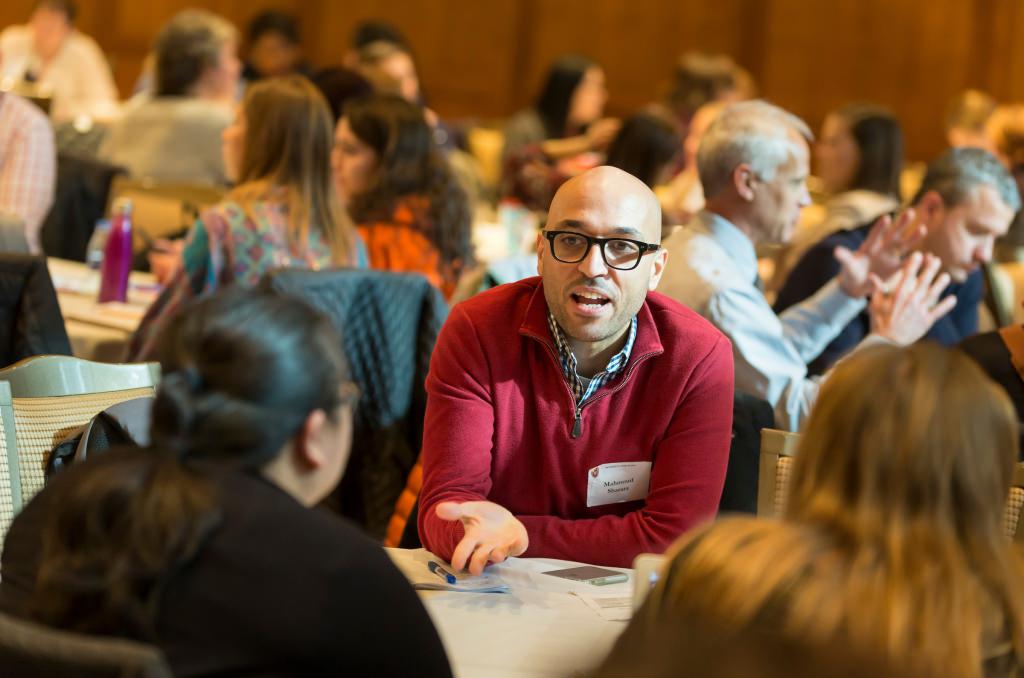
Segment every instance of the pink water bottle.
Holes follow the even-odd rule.
[[[126,302],[128,283],[132,260],[132,204],[130,199],[121,198],[114,202],[110,232],[106,242],[101,269],[101,280],[99,296],[99,303],[114,301]]]

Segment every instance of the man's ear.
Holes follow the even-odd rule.
[[[318,469],[328,462],[330,450],[325,446],[329,442],[325,440],[324,429],[327,424],[327,415],[323,410],[317,409],[308,415],[293,439],[293,452],[297,464],[306,469]]]
[[[733,186],[738,195],[744,200],[748,202],[753,201],[754,197],[754,183],[756,176],[749,164],[742,163],[733,170],[731,175]]]
[[[654,259],[649,284],[649,291],[655,290],[662,277],[667,263],[668,251],[663,247],[653,254]]]
[[[946,208],[944,201],[940,194],[937,191],[931,190],[926,192],[914,206],[919,222],[924,224],[929,231],[943,218]]]

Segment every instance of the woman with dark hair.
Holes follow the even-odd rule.
[[[604,164],[619,168],[635,176],[652,188],[666,181],[674,163],[682,153],[683,146],[677,124],[666,115],[655,111],[647,111],[634,114],[628,118],[615,135],[606,154],[588,154],[584,163],[569,159],[560,162],[546,154],[540,145],[527,146],[514,155],[508,166],[511,172],[505,194],[520,202],[529,209],[543,212],[547,210],[556,191],[565,181],[591,166]]]
[[[234,123],[223,134],[222,152],[230,174],[238,183],[222,202],[203,211],[185,242],[181,261],[162,294],[146,314],[130,345],[129,355],[136,360],[152,355],[159,332],[168,319],[185,300],[229,284],[255,285],[268,269],[283,267],[314,268],[357,265],[360,259],[356,234],[335,193],[330,166],[332,123],[327,107],[318,90],[302,75],[263,80],[251,86]]]
[[[256,15],[249,23],[246,31],[247,45],[247,57],[242,73],[242,78],[251,83],[263,78],[297,74],[308,76],[312,75],[312,70],[302,57],[302,45],[298,22],[293,15],[276,10],[266,10]]]
[[[790,246],[778,266],[769,289],[779,289],[792,269],[812,246],[834,233],[859,227],[897,209],[900,203],[900,180],[904,159],[904,142],[900,123],[888,110],[872,104],[854,103],[842,107],[825,116],[819,140],[814,148],[815,171],[822,191],[827,197],[820,220],[807,222],[798,229]]]
[[[557,59],[550,67],[543,86],[533,106],[516,114],[508,120],[504,130],[505,140],[503,159],[506,163],[513,154],[525,147],[534,144],[541,144],[543,152],[550,158],[559,159],[606,148],[618,130],[619,120],[601,117],[608,97],[603,69],[594,61],[581,55],[566,55]]]
[[[470,238],[471,216],[467,198],[433,139],[431,131],[419,107],[397,95],[378,95],[348,102],[337,126],[332,161],[337,188],[366,246],[371,267],[392,271],[421,273],[446,295],[450,295],[461,272],[472,261],[472,247]]]
[[[663,184],[667,179],[673,163],[682,152],[682,139],[677,126],[671,121],[661,115],[649,112],[639,112],[626,119],[610,146],[606,157],[605,164],[621,169],[635,176],[651,188]]]
[[[60,474],[15,518],[2,553],[3,610],[62,630],[142,640],[159,646],[176,676],[245,675],[410,675],[451,676],[441,643],[416,595],[382,550],[347,523],[329,513],[310,509],[336,487],[348,459],[356,388],[350,382],[339,338],[327,319],[293,298],[235,287],[196,302],[175,318],[161,339],[162,379],[153,407],[150,448],[114,450],[79,463]]]
[[[346,103],[351,99],[361,98],[371,95],[374,90],[372,84],[356,71],[348,68],[337,66],[331,66],[318,71],[311,79],[313,83],[320,91],[329,106],[334,124],[340,120]]]

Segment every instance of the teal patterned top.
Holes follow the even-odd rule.
[[[248,211],[235,201],[227,200],[203,211],[187,237],[181,267],[145,315],[129,346],[127,359],[135,361],[153,358],[160,330],[181,305],[195,297],[212,293],[223,285],[236,284],[254,287],[267,271],[277,268],[295,268],[318,269],[332,265],[330,246],[317,230],[311,228],[305,248],[297,248],[289,244],[288,233],[287,204],[275,201],[255,201],[248,203]],[[367,268],[367,254],[362,242],[357,240],[357,268]]]

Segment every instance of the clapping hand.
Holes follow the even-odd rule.
[[[872,297],[869,309],[873,332],[901,345],[913,344],[926,333],[936,321],[948,313],[956,305],[956,297],[951,295],[941,300],[942,294],[951,281],[947,273],[938,274],[942,263],[936,256],[913,253],[889,285],[880,285]]]
[[[467,568],[474,575],[480,575],[488,562],[501,563],[508,557],[521,555],[527,549],[529,540],[525,527],[512,513],[498,504],[486,501],[444,502],[436,506],[436,515],[443,520],[462,522],[465,532],[464,536],[455,549],[451,558],[451,565],[457,571]]]
[[[866,239],[855,252],[839,245],[833,252],[840,265],[839,282],[846,295],[857,298],[865,297],[882,287],[882,282],[900,270],[904,257],[925,235],[925,226],[911,227],[916,213],[911,209],[906,209],[895,221],[888,215],[879,218],[871,229]]]

